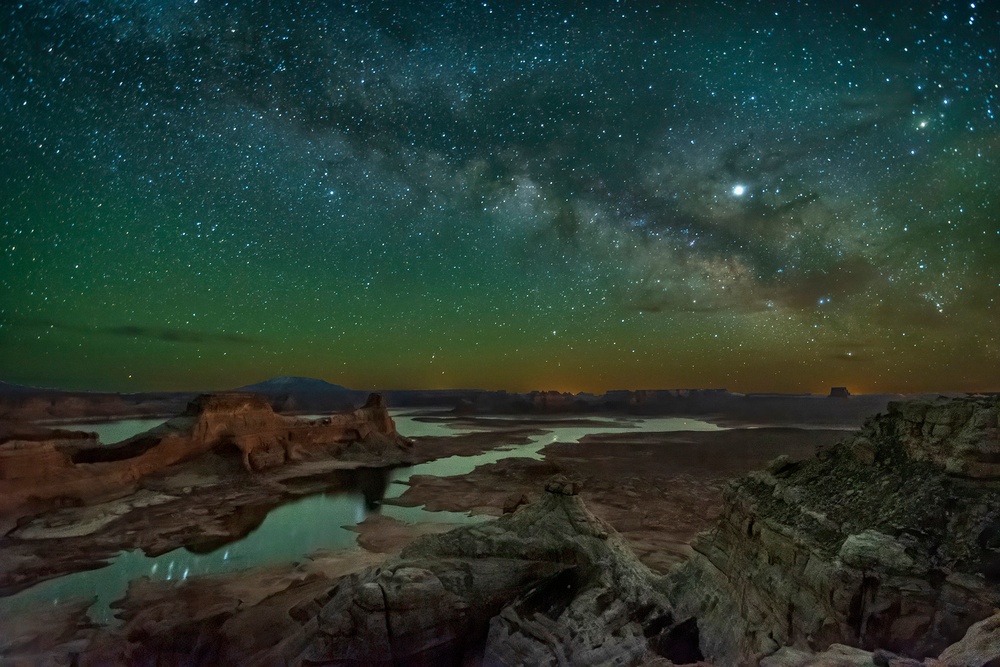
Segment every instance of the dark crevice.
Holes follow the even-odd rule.
[[[700,640],[697,619],[692,617],[662,633],[651,642],[653,650],[659,655],[677,664],[687,664],[705,660],[700,648]]]
[[[653,637],[663,632],[664,629],[672,625],[673,625],[673,617],[670,613],[656,617],[646,624],[644,628],[644,636],[648,638]]]
[[[543,581],[528,593],[522,600],[517,603],[517,611],[523,618],[529,618],[536,614],[541,614],[554,620],[560,616],[578,594],[586,579],[582,574],[579,568],[575,567],[563,571]]]
[[[852,598],[849,608],[847,622],[854,631],[857,638],[862,639],[866,629],[867,611],[880,585],[878,577],[864,576],[861,585]]]
[[[390,610],[387,593],[384,587],[381,583],[377,583],[383,599],[384,615],[386,629],[386,633],[389,645],[392,646],[393,636],[392,625],[390,621]]]

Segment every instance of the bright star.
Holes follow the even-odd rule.
[[[738,196],[742,196],[746,191],[746,187],[742,185],[735,185],[732,190],[733,195]]]

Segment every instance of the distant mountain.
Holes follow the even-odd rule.
[[[240,387],[234,391],[256,393],[269,395],[343,393],[353,393],[353,390],[318,379],[294,376],[283,376]]]
[[[285,413],[323,413],[356,407],[367,396],[367,392],[360,392],[318,379],[294,376],[282,376],[238,388],[234,391],[255,393],[266,396],[275,411]]]
[[[0,393],[21,393],[36,392],[40,390],[32,387],[0,381]]]
[[[94,392],[65,390],[54,388],[18,384],[0,381],[0,394],[12,395],[39,395],[62,394],[76,394],[74,395],[97,393],[108,394],[112,392]]]

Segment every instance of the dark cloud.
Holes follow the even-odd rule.
[[[257,342],[254,338],[246,335],[221,332],[208,332],[147,326],[126,325],[94,329],[96,332],[128,338],[145,338],[174,343],[200,343],[223,342],[248,345]]]
[[[880,349],[885,344],[857,339],[854,340],[831,341],[825,345],[836,353],[849,352]]]
[[[746,314],[776,309],[789,309],[805,312],[824,310],[835,312],[848,307],[879,281],[877,268],[861,258],[842,259],[823,269],[793,271],[782,275],[779,279],[762,279],[754,266],[736,258],[692,256],[685,257],[672,253],[662,253],[661,261],[642,265],[638,276],[628,281],[620,296],[628,310],[649,313],[705,313],[722,312]]]
[[[122,338],[155,340],[164,342],[190,344],[227,343],[241,345],[254,345],[262,343],[260,339],[248,335],[223,332],[210,332],[176,328],[136,325],[92,326],[62,322],[54,320],[36,318],[16,320],[7,324],[12,328],[21,328],[44,329],[78,334],[88,336],[96,334]]]
[[[877,269],[865,259],[856,257],[841,260],[822,270],[808,270],[791,273],[775,286],[775,299],[792,308],[809,308],[817,306],[821,300],[840,306],[840,299],[847,299],[866,290],[879,276]]]

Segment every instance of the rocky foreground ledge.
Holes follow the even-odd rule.
[[[716,529],[694,542],[694,557],[672,575],[670,598],[680,614],[697,618],[701,649],[707,658],[722,665],[751,664],[787,645],[802,651],[824,651],[832,644],[886,650],[915,659],[938,655],[949,645],[961,639],[969,627],[994,613],[1000,602],[1000,444],[997,427],[999,398],[985,398],[892,403],[887,412],[868,421],[860,432],[809,460],[796,463],[779,457],[765,471],[757,471],[732,483],[726,492],[724,514]],[[869,664],[838,661],[794,664]]]

